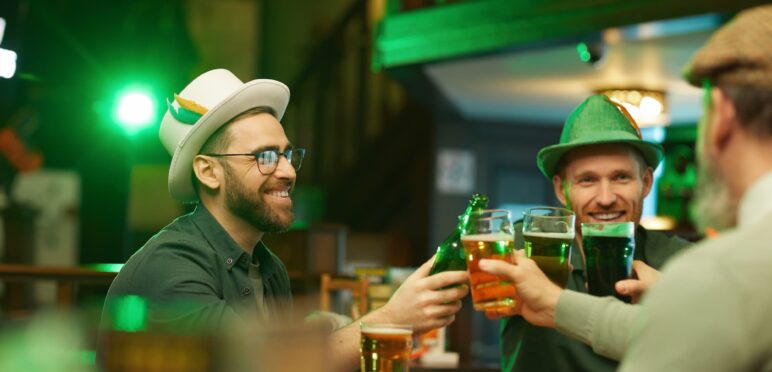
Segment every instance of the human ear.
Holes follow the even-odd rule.
[[[217,165],[215,160],[208,156],[198,155],[193,159],[193,167],[194,175],[200,183],[211,189],[217,189],[220,185],[220,167]]]
[[[738,122],[736,110],[733,102],[718,88],[714,88],[711,94],[712,106],[712,112],[711,119],[706,132],[706,146],[705,150],[707,154],[714,158],[725,150],[736,131]]]
[[[647,197],[651,190],[653,183],[653,169],[650,167],[646,167],[646,168],[641,177],[643,186],[643,198]]]
[[[567,190],[564,189],[564,183],[560,176],[556,174],[552,178],[552,182],[555,195],[562,205],[566,207],[567,194]]]

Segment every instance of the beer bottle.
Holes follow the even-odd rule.
[[[483,194],[475,193],[472,196],[464,213],[459,216],[457,225],[453,233],[446,238],[438,247],[436,252],[436,256],[430,271],[430,275],[445,271],[456,270],[466,270],[466,259],[461,240],[461,233],[468,223],[471,212],[486,209],[488,202],[488,197]]]

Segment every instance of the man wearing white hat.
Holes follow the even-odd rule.
[[[174,198],[184,202],[199,202],[194,212],[177,219],[152,238],[128,260],[108,291],[103,324],[109,325],[109,303],[126,295],[145,297],[151,307],[184,304],[173,311],[154,314],[155,322],[210,326],[226,321],[255,318],[273,321],[292,307],[289,280],[285,266],[261,241],[263,233],[288,230],[293,218],[291,193],[305,153],[304,149],[294,148],[286,136],[280,122],[289,101],[290,90],[279,81],[261,79],[243,83],[227,70],[220,69],[204,73],[195,79],[171,101],[161,123],[160,138],[167,150],[173,155],[168,178],[169,191]],[[460,307],[460,300],[469,290],[464,286],[448,289],[441,288],[468,280],[465,272],[447,272],[428,277],[430,261],[410,276],[384,307],[364,316],[364,321],[412,324],[417,333],[449,324]],[[344,368],[353,368],[358,360],[359,329],[352,324],[331,334],[337,363]]]

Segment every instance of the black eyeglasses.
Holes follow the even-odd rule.
[[[253,153],[231,154],[213,154],[209,153],[203,155],[217,157],[242,156],[253,156],[257,163],[259,171],[264,175],[269,175],[275,172],[278,165],[279,159],[280,156],[284,156],[297,172],[301,167],[305,153],[305,149],[299,148],[296,149],[289,149],[283,152],[280,152],[276,150],[267,150]]]

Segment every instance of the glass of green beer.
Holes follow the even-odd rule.
[[[549,207],[536,207],[527,209],[524,213],[523,230],[523,237],[526,255],[535,261],[539,267],[553,283],[563,288],[565,288],[570,270],[570,262],[571,244],[575,236],[575,214],[569,209]]]
[[[625,302],[631,302],[630,298],[616,293],[614,286],[617,281],[630,278],[632,273],[632,264],[635,248],[635,224],[631,222],[615,222],[611,223],[581,223],[582,239],[582,244],[586,257],[588,288],[590,294],[598,296],[613,296]]]

